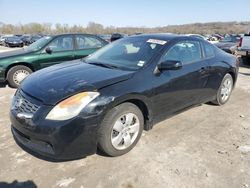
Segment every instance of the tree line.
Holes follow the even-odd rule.
[[[101,34],[124,33],[124,34],[145,33],[170,33],[187,34],[191,33],[200,34],[212,34],[216,33],[225,34],[235,34],[246,33],[250,28],[250,21],[244,22],[221,22],[199,23],[179,25],[171,25],[160,27],[119,27],[109,26],[105,27],[101,24],[93,22],[89,22],[86,27],[79,25],[60,24],[60,23],[55,24],[47,23],[40,23],[18,24],[15,25],[11,24],[7,24],[0,22],[0,34],[33,34],[37,33],[48,34],[75,33],[82,33]]]

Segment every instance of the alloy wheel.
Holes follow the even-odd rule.
[[[223,102],[227,101],[230,96],[232,90],[233,84],[232,80],[230,78],[226,78],[228,79],[225,79],[222,85],[221,92],[221,99]]]
[[[111,132],[111,142],[114,148],[118,150],[122,150],[126,149],[133,144],[137,137],[139,132],[140,126],[139,118],[133,113],[127,113],[118,118],[115,123]]]

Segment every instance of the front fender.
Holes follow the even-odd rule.
[[[152,128],[153,117],[152,106],[150,99],[145,96],[141,95],[137,93],[131,93],[133,94],[128,94],[120,96],[111,96],[105,97],[107,96],[101,96],[99,97],[95,100],[90,103],[82,112],[82,116],[86,117],[87,118],[94,116],[95,116],[99,117],[98,122],[102,122],[102,121],[105,116],[110,110],[116,106],[125,102],[130,102],[135,104],[137,106],[136,101],[139,102],[143,103],[145,106],[147,111],[147,115],[145,129],[148,130]],[[138,108],[140,108],[139,105]]]

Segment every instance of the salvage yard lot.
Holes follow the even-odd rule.
[[[247,150],[250,146],[250,67],[241,67],[239,73],[238,82],[230,100],[226,105],[220,107],[212,105],[205,104],[187,111],[158,124],[150,132],[144,132],[142,138],[134,149],[126,155],[114,158],[110,157],[106,157],[98,154],[79,160],[58,163],[45,161],[37,158],[25,152],[15,143],[10,130],[10,122],[8,117],[10,102],[15,90],[7,87],[0,88],[0,187],[16,180],[19,182],[26,182],[26,185],[33,185],[39,187],[85,187],[89,188],[96,187],[100,188],[105,187],[110,188],[115,187],[134,188],[141,187],[145,188],[158,187],[250,187],[250,151]],[[5,49],[1,47],[0,52]]]
[[[6,51],[12,51],[12,50],[16,50],[21,48],[8,48],[8,47],[0,46],[0,53],[2,52],[6,52]],[[1,54],[0,54],[1,55]]]

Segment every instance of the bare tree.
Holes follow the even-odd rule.
[[[28,33],[30,34],[37,33],[54,34],[67,33],[71,32],[76,33],[108,34],[117,32],[126,34],[143,33],[181,33],[185,34],[188,33],[205,34],[222,33],[220,34],[233,33],[244,33],[248,31],[250,27],[250,21],[246,22],[219,22],[203,23],[199,23],[180,25],[173,25],[158,27],[151,28],[147,27],[119,27],[109,26],[105,27],[99,23],[91,22],[88,23],[87,28],[80,25],[75,25],[71,26],[67,24],[63,24],[57,23],[58,24],[45,23],[41,24],[41,23],[17,24],[18,25],[6,24],[0,22],[0,33],[5,34],[24,34]]]

